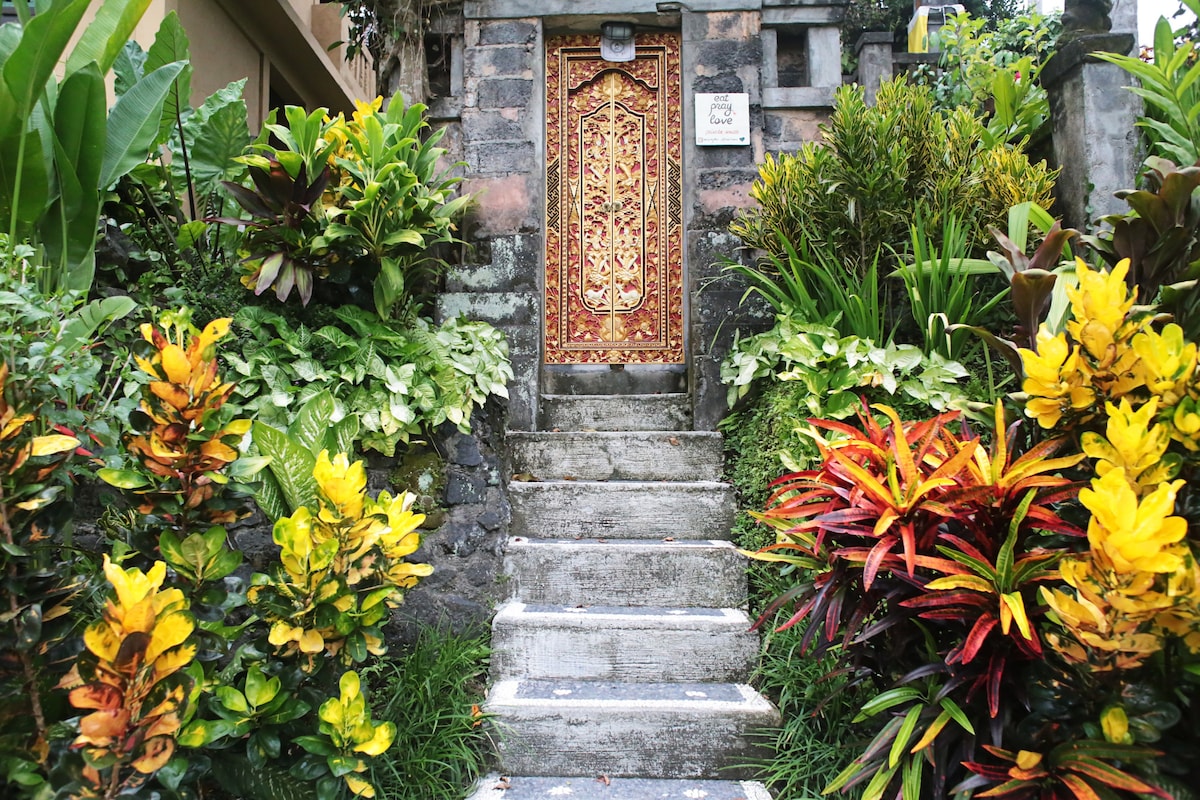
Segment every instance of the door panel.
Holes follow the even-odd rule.
[[[635,60],[616,64],[600,59],[598,36],[557,37],[547,40],[547,184],[544,360],[549,364],[666,364],[683,363],[681,161],[679,38],[677,34],[642,34],[638,36]]]

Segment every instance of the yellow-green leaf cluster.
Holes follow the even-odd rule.
[[[1068,660],[1102,671],[1135,668],[1164,647],[1168,637],[1179,637],[1192,652],[1200,652],[1200,570],[1186,538],[1187,521],[1174,514],[1177,495],[1184,482],[1175,479],[1185,459],[1199,449],[1197,344],[1184,341],[1182,329],[1171,323],[1156,331],[1145,316],[1133,313],[1137,288],[1127,285],[1128,260],[1105,273],[1077,260],[1078,287],[1067,289],[1072,311],[1063,334],[1039,331],[1036,351],[1021,350],[1025,368],[1026,414],[1048,429],[1086,428],[1080,434],[1081,449],[1093,460],[1096,476],[1078,497],[1090,513],[1087,553],[1061,562],[1060,573],[1067,586],[1041,592],[1064,631],[1048,633],[1047,640]]]
[[[388,610],[402,601],[403,591],[432,572],[432,566],[405,560],[421,545],[417,529],[425,517],[410,510],[414,498],[406,492],[394,497],[385,491],[373,499],[367,496],[365,465],[322,450],[313,472],[318,488],[319,506],[315,511],[304,506],[276,523],[272,536],[281,549],[280,566],[270,578],[251,589],[251,600],[271,625],[268,641],[287,655],[300,655],[310,670],[316,667],[316,654],[340,655],[345,662],[361,661],[367,652],[380,654],[385,650],[378,627],[385,621]]]
[[[368,769],[364,757],[375,757],[385,752],[393,743],[397,730],[393,722],[374,722],[365,698],[361,691],[359,676],[354,671],[347,671],[339,680],[340,697],[329,697],[319,708],[319,731],[328,736],[339,753],[342,766],[337,771],[347,770],[341,776],[355,797],[373,798],[376,794],[374,786],[362,776]]]
[[[161,589],[167,571],[164,562],[156,562],[147,574],[136,568],[124,569],[104,556],[104,572],[115,593],[106,603],[103,616],[84,631],[85,651],[61,682],[73,707],[85,711],[72,747],[83,751],[86,764],[84,776],[96,789],[138,782],[142,776],[154,773],[168,762],[174,752],[182,714],[187,701],[189,682],[182,670],[193,661],[197,648],[190,640],[195,624],[184,596],[178,588]]]

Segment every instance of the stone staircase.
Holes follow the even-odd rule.
[[[482,780],[472,800],[529,800],[562,796],[577,800],[769,800],[769,794],[738,767],[759,755],[752,733],[778,723],[777,711],[746,683],[758,653],[758,637],[749,631],[744,562],[727,539],[735,511],[731,487],[720,482],[721,448],[719,434],[691,431],[686,394],[655,395],[543,395],[540,433],[510,432],[512,527],[505,560],[513,598],[498,609],[493,625],[492,687],[484,708],[494,718],[501,771]]]

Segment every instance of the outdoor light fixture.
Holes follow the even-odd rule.
[[[635,56],[634,24],[626,22],[608,21],[601,24],[601,56],[604,60],[612,62],[625,62],[633,60]]]

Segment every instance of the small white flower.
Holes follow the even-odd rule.
[[[666,613],[669,615],[686,615],[688,611],[681,609],[674,609],[676,610],[671,610]]]
[[[585,613],[589,610],[584,607],[573,607],[564,609],[565,613],[573,613],[577,614],[581,613]]]
[[[557,796],[564,796],[573,794],[573,790],[569,786],[564,785],[551,788],[547,793],[548,795]]]
[[[557,689],[553,690],[553,694],[557,696],[566,696],[572,694],[573,690],[565,689]],[[555,787],[558,788],[564,788],[562,787]]]
[[[693,800],[697,800],[709,796],[706,791],[699,789],[690,789],[683,792],[684,796]]]
[[[686,696],[694,698],[706,698],[707,696],[706,692],[696,691],[686,691]],[[697,795],[697,797],[702,797],[706,795]],[[699,790],[690,790],[693,791],[701,791]]]

